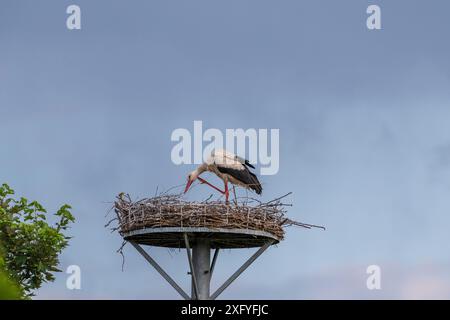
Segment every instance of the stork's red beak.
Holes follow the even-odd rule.
[[[186,185],[184,193],[186,193],[190,187],[193,181],[192,180],[188,180],[187,184]]]

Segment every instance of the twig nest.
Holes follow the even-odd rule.
[[[265,203],[249,198],[239,203],[226,204],[219,201],[190,202],[182,199],[182,194],[164,194],[150,198],[146,198],[136,201],[131,200],[130,196],[122,193],[117,198],[114,204],[114,208],[117,215],[119,234],[123,235],[139,229],[177,227],[181,228],[191,227],[215,229],[237,229],[261,231],[269,233],[281,241],[284,237],[284,227],[294,225],[306,228],[319,227],[294,221],[285,217],[287,204],[282,203],[281,200],[284,196]]]

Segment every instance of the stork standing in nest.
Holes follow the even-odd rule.
[[[206,184],[225,195],[226,199],[226,203],[228,203],[229,194],[228,183],[229,182],[234,185],[240,186],[255,191],[259,196],[262,191],[262,187],[255,174],[250,171],[249,168],[255,168],[249,161],[229,152],[219,149],[221,150],[214,150],[206,161],[188,175],[188,179],[184,193],[187,192],[193,182],[197,179],[202,183]],[[225,190],[223,191],[218,188],[207,181],[198,176],[207,170],[217,175],[224,183]]]

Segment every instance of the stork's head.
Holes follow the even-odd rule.
[[[204,163],[203,163],[188,175],[186,187],[184,192],[186,193],[192,184],[198,177],[201,174],[206,171],[207,171],[207,165]]]
[[[187,182],[184,193],[186,193],[194,181],[198,178],[198,174],[197,170],[195,170],[190,173],[189,174],[187,178]]]

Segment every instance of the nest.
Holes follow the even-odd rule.
[[[291,205],[283,203],[282,199],[290,194],[264,203],[255,199],[247,198],[243,201],[226,204],[220,201],[214,201],[190,202],[182,199],[182,194],[163,194],[150,198],[132,201],[130,196],[122,193],[117,196],[114,206],[117,216],[119,233],[123,235],[131,231],[148,228],[181,227],[198,227],[214,229],[239,229],[263,231],[271,234],[281,241],[284,237],[284,227],[295,225],[303,228],[322,227],[294,221],[286,217],[286,207]]]

